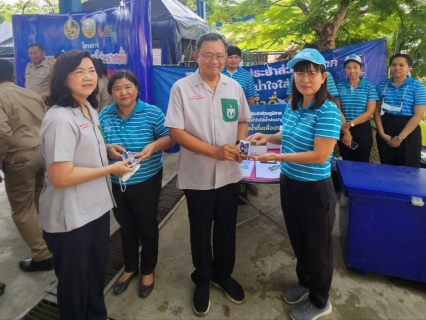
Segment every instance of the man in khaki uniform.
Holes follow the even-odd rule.
[[[48,249],[42,235],[42,231],[39,226],[38,209],[39,196],[44,183],[44,171],[42,165],[40,153],[39,131],[45,112],[45,107],[40,96],[26,89],[17,86],[13,83],[15,79],[13,65],[6,60],[0,58],[0,161],[0,165],[5,175],[5,187],[12,211],[12,216],[16,226],[22,237],[32,250],[33,258],[23,259],[18,266],[24,271],[30,272],[35,271],[47,271],[53,269],[52,255]]]
[[[48,61],[45,55],[44,47],[40,44],[32,44],[27,47],[29,57],[32,61],[27,64],[25,71],[25,88],[40,94],[43,99],[49,96],[50,86],[51,71],[52,65]]]

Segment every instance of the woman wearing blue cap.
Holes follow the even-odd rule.
[[[332,307],[328,299],[333,273],[332,240],[331,235],[335,218],[335,196],[331,173],[330,162],[334,146],[339,138],[341,123],[339,110],[327,89],[326,62],[323,56],[316,49],[303,49],[286,65],[293,69],[294,79],[292,91],[292,99],[282,118],[282,131],[272,135],[257,133],[249,137],[248,140],[258,140],[258,144],[268,142],[281,145],[281,154],[270,153],[255,157],[257,161],[281,161],[280,192],[281,204],[288,233],[297,261],[296,271],[298,279],[298,284],[284,291],[284,300],[290,304],[298,304],[290,313],[291,319],[316,319],[331,313]]]
[[[337,89],[339,93],[337,103],[341,110],[342,114],[342,123],[341,134],[339,142],[339,147],[342,158],[345,160],[365,162],[369,162],[369,158],[373,142],[372,132],[370,120],[374,113],[376,105],[376,101],[379,100],[375,86],[360,76],[362,69],[362,62],[361,57],[355,54],[351,54],[346,57],[344,61],[344,70],[348,79],[337,84]]]
[[[422,119],[426,109],[426,93],[425,86],[419,81],[413,79],[409,75],[412,64],[412,60],[410,56],[406,54],[396,54],[390,58],[390,70],[392,77],[387,80],[382,82],[377,86],[377,90],[380,100],[377,105],[376,111],[374,115],[377,127],[377,143],[381,164],[399,165],[414,167],[420,167],[421,141],[421,135],[419,123]]]

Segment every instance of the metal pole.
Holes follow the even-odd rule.
[[[201,18],[205,20],[206,18],[206,13],[205,2],[201,0],[197,0],[196,2],[197,8],[197,15],[201,17]]]
[[[59,13],[60,13],[81,12],[82,10],[81,0],[59,0]]]

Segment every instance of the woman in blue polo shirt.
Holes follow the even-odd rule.
[[[121,233],[125,271],[114,287],[113,294],[120,294],[126,290],[130,281],[137,275],[139,267],[142,276],[139,289],[139,296],[144,299],[152,292],[154,285],[154,271],[157,262],[159,233],[157,220],[159,199],[162,183],[163,164],[161,151],[170,147],[174,144],[170,139],[168,129],[164,127],[165,116],[159,108],[145,103],[138,99],[140,86],[136,77],[128,70],[120,70],[113,74],[108,83],[108,91],[116,102],[103,109],[99,116],[105,139],[107,143],[116,145],[119,152],[131,151],[138,160],[140,166],[126,182],[122,178],[112,177],[112,189],[117,205],[113,210],[116,219],[121,227]],[[139,266],[139,244],[142,248]],[[121,155],[117,153],[114,157],[120,159]]]
[[[377,143],[381,164],[400,165],[414,167],[420,167],[421,142],[421,134],[419,124],[423,117],[426,107],[426,91],[424,85],[419,81],[413,79],[409,75],[412,64],[412,60],[410,56],[406,54],[396,54],[390,58],[390,70],[392,77],[389,79],[380,83],[377,87],[377,92],[380,98],[374,115],[377,127]]]
[[[338,142],[341,156],[345,160],[365,162],[369,162],[369,158],[373,142],[372,131],[370,121],[376,107],[376,103],[379,99],[374,85],[360,76],[362,69],[362,63],[361,59],[358,55],[352,54],[346,57],[344,61],[344,70],[348,79],[337,84],[338,96],[337,103],[341,110],[342,114],[342,125],[340,139]],[[353,142],[358,145],[352,145]]]
[[[258,140],[258,144],[269,142],[281,145],[281,154],[268,153],[255,158],[261,161],[281,161],[280,190],[281,204],[289,237],[297,259],[297,269],[298,284],[284,291],[283,297],[288,304],[298,304],[290,313],[292,319],[317,319],[332,312],[332,306],[328,299],[333,274],[332,240],[331,235],[335,218],[335,196],[331,173],[330,162],[334,146],[339,137],[341,122],[339,110],[327,88],[326,62],[323,56],[316,49],[303,49],[286,65],[294,70],[294,78],[292,99],[283,116],[281,132],[271,135],[257,133],[249,137],[248,140]],[[309,300],[303,301],[307,295]]]

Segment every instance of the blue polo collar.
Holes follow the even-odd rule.
[[[299,100],[298,105],[298,110],[301,110],[299,111],[305,112],[306,110],[310,110],[310,109],[315,102],[315,100],[312,100],[306,107],[302,108],[302,100]]]
[[[407,76],[407,78],[401,85],[401,86],[408,85],[414,81],[414,79],[409,76]],[[388,85],[393,85],[391,86],[395,87],[393,82],[393,78],[392,76],[389,80]]]
[[[357,87],[358,88],[362,88],[364,87],[366,82],[365,78],[361,78],[361,80]],[[351,88],[351,85],[348,79],[345,80],[345,85],[347,88]]]
[[[245,70],[240,66],[238,66],[236,70],[234,70],[236,71],[232,73],[227,70],[226,67],[226,65],[222,71],[222,73],[226,75],[227,74],[232,74],[232,75],[242,71],[243,70]]]
[[[140,113],[144,111],[145,107],[146,104],[139,99],[138,99],[135,107],[131,114],[127,117],[127,119],[131,118],[135,113]],[[116,102],[115,102],[109,106],[107,110],[108,113],[116,113],[118,116],[119,114],[118,108]]]

